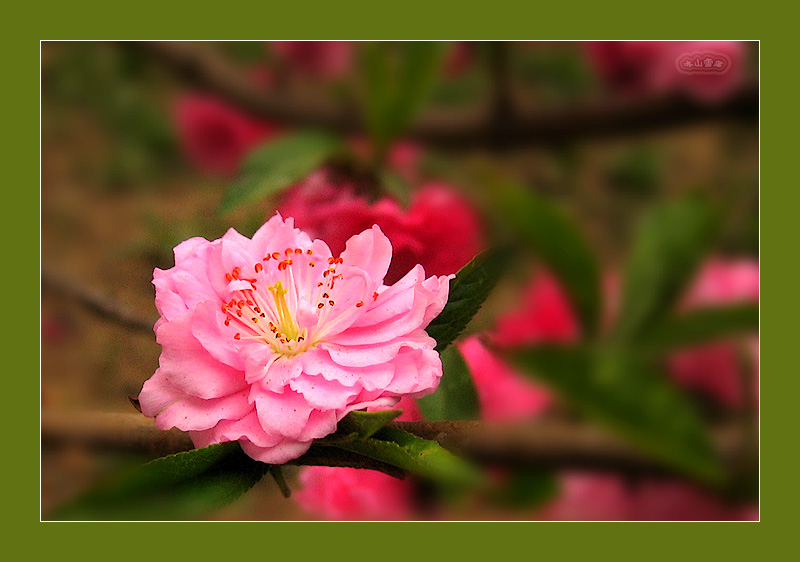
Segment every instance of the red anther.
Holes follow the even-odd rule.
[[[285,254],[287,257],[294,252],[293,251],[291,248],[287,248],[285,251]]]
[[[272,254],[272,258],[277,260],[278,259],[280,258],[280,254],[279,252],[275,252]]]
[[[318,309],[319,309],[323,308],[324,304],[323,303],[319,303],[318,305]]]
[[[323,273],[323,277],[327,277],[329,275],[330,271],[331,270],[325,270]]]
[[[364,302],[363,301],[359,301],[356,303],[356,307],[360,307],[359,308],[363,306],[364,304]]]
[[[236,340],[240,340],[241,339],[241,335],[240,333],[236,333],[234,336],[235,341]]]
[[[322,294],[323,298],[329,298],[329,294],[326,292]]]
[[[307,264],[311,267],[315,267],[315,262],[310,262]]]
[[[281,271],[285,270],[287,266],[285,261],[279,263],[278,268]]]
[[[302,254],[302,249],[298,248],[295,248],[294,253],[297,254]]]
[[[333,300],[330,300],[328,301],[330,306],[334,306],[334,304],[335,304]]]
[[[336,265],[337,264],[342,264],[343,262],[343,258],[339,257],[335,260]]]
[[[256,273],[260,273],[263,269],[263,265],[260,263],[256,263],[254,268],[256,272]]]
[[[238,279],[241,272],[241,270],[239,267],[235,267],[232,272],[232,276],[234,279]]]
[[[263,259],[262,261],[268,261],[270,260],[272,256],[269,254],[267,254]]]
[[[378,298],[379,294],[376,292],[374,292],[372,296],[373,300],[375,300]]]
[[[233,278],[230,273],[226,273],[225,276],[226,280],[230,281],[229,282],[233,280]]]
[[[225,326],[229,326],[230,324],[230,317],[226,317],[224,321]]]
[[[298,342],[303,341],[304,341],[305,338],[303,336],[299,336],[297,339]]]
[[[336,260],[335,259],[334,257],[329,257],[328,259],[328,263],[330,264],[334,264]]]
[[[221,307],[223,313],[227,313],[227,308],[229,307],[225,304],[224,303]]]
[[[309,249],[306,251],[307,255],[312,255],[313,253],[314,252],[310,249]]]
[[[288,260],[285,260],[287,264],[288,265],[292,265],[293,263],[294,262],[290,259],[286,259]]]
[[[243,314],[241,310],[237,310],[237,312],[236,312],[238,317],[242,317]]]
[[[258,322],[258,318],[256,317],[252,317],[251,320],[252,322],[256,323]]]
[[[257,306],[255,306],[254,309],[255,312],[260,313],[262,312],[260,308]]]
[[[254,305],[253,301],[252,301],[248,299],[249,300],[246,300],[247,305],[252,306]]]
[[[238,300],[237,306],[240,308],[244,306],[245,305],[245,301],[244,300],[240,300],[239,302]]]

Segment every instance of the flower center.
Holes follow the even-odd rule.
[[[287,291],[283,286],[282,281],[278,281],[272,286],[268,287],[269,291],[273,294],[278,316],[278,331],[284,336],[287,341],[295,340],[296,341],[301,338],[299,326],[293,318],[285,298]]]

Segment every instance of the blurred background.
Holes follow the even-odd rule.
[[[525,248],[447,360],[468,372],[478,401],[466,416],[498,423],[556,423],[570,440],[586,428],[602,427],[656,461],[639,470],[553,454],[546,463],[524,462],[487,467],[497,484],[496,494],[448,498],[424,483],[363,470],[323,467],[293,468],[287,472],[294,496],[286,500],[268,478],[230,506],[199,518],[262,520],[366,519],[735,520],[758,518],[757,427],[758,331],[752,312],[758,303],[759,193],[758,42],[495,42],[387,43],[274,41],[159,43],[43,42],[41,57],[41,256],[41,393],[42,413],[135,412],[130,402],[157,367],[160,350],[154,339],[153,269],[174,266],[172,248],[189,237],[219,238],[230,226],[249,237],[276,210],[339,252],[348,238],[377,222],[393,243],[392,283],[419,262],[429,275],[454,273],[480,251],[509,238]],[[91,446],[64,437],[43,421],[41,501],[43,514],[119,471],[149,459],[141,447]],[[512,353],[553,344],[567,350],[614,349],[634,368],[605,382],[598,366],[587,386],[537,362],[509,360]],[[637,340],[636,299],[646,301],[660,282],[665,288],[651,299],[652,340]],[[595,267],[582,282],[562,257],[586,249]],[[402,401],[403,420],[435,419],[411,400]],[[658,339],[660,353],[639,376],[640,350]],[[690,325],[672,324],[698,310],[703,318]],[[585,290],[597,292],[594,312]]]

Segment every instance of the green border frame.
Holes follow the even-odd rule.
[[[435,552],[452,559],[468,552],[476,556],[557,556],[561,559],[629,554],[637,558],[740,554],[751,558],[768,548],[776,553],[794,521],[793,496],[788,492],[794,467],[781,453],[791,450],[797,383],[790,351],[796,345],[791,318],[776,318],[778,295],[789,298],[795,257],[778,245],[779,240],[792,240],[789,225],[795,226],[796,179],[787,167],[798,160],[788,112],[794,42],[765,38],[761,44],[761,68],[764,76],[763,139],[764,231],[771,245],[763,248],[767,265],[767,297],[763,299],[767,347],[761,365],[765,383],[761,388],[762,490],[761,523],[499,523],[303,524],[297,523],[243,524],[210,530],[155,524],[133,528],[123,523],[99,529],[93,524],[39,523],[38,379],[36,370],[38,317],[30,312],[27,284],[38,264],[38,238],[32,228],[38,221],[37,175],[38,59],[40,39],[95,38],[159,38],[458,39],[516,39],[560,36],[565,39],[706,38],[757,39],[767,37],[765,24],[770,21],[769,36],[777,36],[790,19],[764,7],[702,6],[695,2],[627,6],[528,5],[501,1],[485,5],[446,2],[373,3],[354,9],[351,2],[326,3],[322,6],[255,4],[249,9],[237,4],[221,15],[218,5],[141,2],[124,6],[106,4],[93,9],[79,9],[75,2],[54,6],[36,5],[8,8],[2,57],[5,74],[6,193],[11,199],[7,220],[1,222],[7,251],[4,277],[14,297],[7,299],[6,319],[14,319],[14,332],[7,348],[13,366],[6,369],[3,414],[6,429],[4,535],[31,554],[72,555],[143,559],[202,553],[207,560],[216,554],[301,557],[341,555],[355,557],[392,555],[413,558]],[[780,298],[785,316],[791,310]]]

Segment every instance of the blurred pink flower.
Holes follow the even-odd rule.
[[[244,157],[254,146],[271,138],[280,132],[278,127],[251,117],[215,98],[203,95],[192,95],[181,98],[177,103],[175,115],[179,141],[188,159],[202,172],[231,175],[236,172]]]
[[[593,64],[603,82],[613,91],[625,95],[638,95],[679,91],[687,94],[699,100],[709,102],[719,101],[733,92],[742,82],[745,75],[746,53],[745,45],[740,42],[730,41],[591,41],[584,44],[589,59]],[[703,55],[710,55],[712,59],[712,69],[699,68],[691,61],[708,58]],[[713,65],[718,59],[722,68],[717,70]],[[689,67],[679,69],[680,62]]]
[[[354,63],[357,43],[352,41],[272,41],[270,44],[273,51],[282,61],[289,65],[290,69],[299,73],[326,79],[340,78],[350,72]]]
[[[214,243],[198,237],[185,241],[175,248],[176,266],[166,271],[155,269],[156,304],[161,316],[155,327],[157,340],[163,347],[157,371],[144,385],[139,397],[143,414],[155,418],[158,428],[188,431],[197,447],[228,441],[239,441],[246,454],[267,463],[284,463],[305,453],[314,439],[330,434],[348,412],[373,406],[392,407],[403,395],[422,396],[435,390],[441,376],[441,360],[424,328],[445,307],[449,285],[448,277],[425,277],[422,266],[417,265],[392,287],[382,284],[392,256],[391,244],[376,225],[349,239],[342,254],[336,258],[322,240],[314,240],[277,214],[248,239],[232,229]]]
[[[668,362],[669,371],[674,380],[684,387],[704,393],[730,408],[740,407],[744,400],[741,357],[735,343],[728,341],[720,341],[685,349],[673,355]],[[737,302],[759,302],[759,265],[757,261],[744,259],[728,261],[720,259],[714,259],[707,262],[701,269],[694,283],[690,286],[682,303],[682,309],[692,309],[729,304]],[[757,347],[757,340],[748,347]],[[756,354],[753,359],[757,365],[758,358]]]
[[[545,272],[539,272],[525,290],[521,306],[498,319],[497,326],[492,338],[500,345],[510,347],[538,343],[569,343],[577,341],[579,337],[579,327],[567,295],[554,276]]]
[[[305,510],[331,520],[401,520],[410,519],[413,514],[413,484],[408,480],[401,480],[377,471],[337,467],[312,466],[302,468],[299,478],[303,489],[293,495]]]
[[[420,146],[410,141],[397,141],[389,147],[386,157],[386,163],[390,169],[399,175],[407,181],[415,183],[418,178],[419,163],[422,157],[422,150]],[[373,150],[372,145],[368,139],[361,137],[357,137],[349,140],[349,146],[357,156],[368,162],[373,156]]]
[[[428,183],[415,192],[409,208],[405,209],[393,199],[386,197],[372,203],[358,193],[355,185],[333,184],[328,171],[320,171],[311,175],[301,184],[288,191],[279,207],[280,213],[294,217],[297,225],[311,234],[326,240],[334,253],[344,246],[344,242],[353,234],[377,224],[392,242],[393,258],[387,277],[388,284],[397,280],[410,268],[419,262],[429,274],[440,275],[455,273],[483,248],[480,217],[470,204],[455,190],[441,183]]]
[[[726,502],[690,484],[672,480],[650,479],[629,483],[619,476],[578,472],[567,472],[560,475],[561,494],[539,511],[539,517],[548,520],[581,520],[586,521],[613,520],[678,521],[692,520],[703,521],[758,520],[758,510],[751,506]]]

